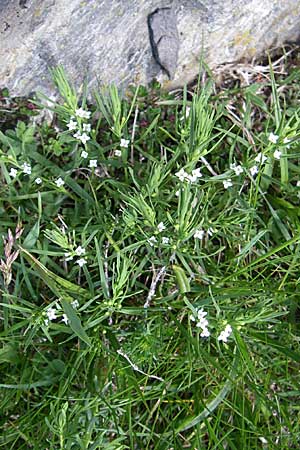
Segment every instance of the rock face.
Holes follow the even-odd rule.
[[[0,0],[0,87],[8,87],[12,95],[26,95],[34,91],[41,90],[50,94],[53,89],[48,69],[59,64],[63,65],[72,81],[78,86],[86,78],[92,87],[105,84],[115,83],[120,86],[131,84],[146,84],[155,77],[171,88],[187,83],[197,76],[201,53],[211,68],[221,63],[237,61],[243,58],[249,59],[273,46],[297,40],[300,35],[300,4],[298,0],[127,0]]]

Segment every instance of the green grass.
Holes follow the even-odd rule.
[[[52,72],[61,100],[48,106],[54,115],[52,122],[13,118],[0,134],[0,230],[4,240],[0,244],[1,263],[0,348],[0,447],[6,449],[170,450],[175,449],[298,449],[300,445],[299,316],[300,211],[299,160],[300,112],[298,104],[300,69],[293,69],[286,78],[270,72],[270,77],[246,87],[217,90],[211,77],[194,92],[185,89],[181,95],[140,88],[129,92],[127,100],[122,100],[114,87],[92,94],[93,102],[86,102],[86,88],[79,95],[68,82],[63,69],[59,68]],[[42,95],[29,108],[30,115],[42,110],[45,99]],[[226,328],[233,331],[223,341],[218,338]],[[202,307],[207,314],[198,320],[192,321]]]

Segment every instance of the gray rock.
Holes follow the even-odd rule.
[[[48,68],[60,64],[64,66],[71,79],[77,87],[86,79],[91,87],[113,83],[125,87],[131,84],[148,84],[155,76],[168,88],[177,87],[192,80],[197,76],[201,54],[212,69],[218,64],[253,58],[267,49],[299,38],[300,1],[294,0],[123,0],[0,0],[0,87],[8,87],[13,95],[25,95],[38,90],[51,94],[54,90]]]

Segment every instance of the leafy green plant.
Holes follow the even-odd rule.
[[[137,88],[126,101],[115,87],[94,94],[95,102],[89,104],[86,86],[78,92],[71,86],[63,69],[57,68],[51,72],[61,100],[51,100],[42,95],[34,101],[42,110],[49,108],[54,115],[52,122],[33,125],[23,120],[0,134],[0,229],[4,239],[0,243],[1,328],[0,335],[0,447],[7,449],[49,448],[54,449],[218,449],[299,448],[299,391],[298,273],[300,241],[299,212],[299,108],[289,107],[279,93],[275,73],[264,83],[272,93],[272,102],[259,96],[259,85],[217,93],[212,78],[192,93],[185,89],[182,96]],[[253,117],[259,113],[265,118],[258,128]]]

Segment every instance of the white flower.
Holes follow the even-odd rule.
[[[87,152],[83,150],[81,153],[81,157],[85,159],[88,157],[88,152]]]
[[[9,174],[11,178],[15,178],[16,177],[18,172],[15,168],[11,168]]]
[[[225,329],[222,331],[218,337],[219,342],[220,341],[227,342],[228,339],[232,332],[232,327],[230,325],[226,325]]]
[[[282,153],[280,150],[275,150],[273,155],[275,159],[280,160]]]
[[[79,246],[78,246],[75,251],[76,255],[79,256],[84,255],[85,253],[85,249],[83,247]]]
[[[231,179],[230,179],[223,181],[223,185],[226,190],[227,188],[233,186]]]
[[[128,148],[129,142],[131,141],[121,138],[120,143],[120,147],[127,148]]]
[[[210,336],[210,332],[209,332],[208,328],[204,327],[202,330],[201,334],[199,335],[202,337],[208,337]]]
[[[87,132],[87,133],[91,131],[91,125],[89,124],[83,124],[83,131]]]
[[[186,106],[185,115],[186,118],[188,118],[190,113],[190,109],[192,109],[190,107]]]
[[[182,167],[179,172],[175,173],[176,178],[177,176],[182,183],[186,178],[188,175]]]
[[[68,324],[69,321],[67,316],[68,315],[64,314],[62,316],[62,322],[65,322],[63,323]]]
[[[157,240],[155,237],[156,236],[153,236],[148,239],[148,244],[149,242],[150,246],[153,246],[155,242],[156,244]]]
[[[286,136],[283,140],[284,145],[285,144],[288,144],[291,140],[288,138]],[[286,145],[287,148],[290,148],[290,145]]]
[[[203,306],[202,308],[197,310],[197,316],[198,320],[200,320],[206,317],[207,316],[207,312],[204,311]]]
[[[161,232],[166,229],[165,224],[164,226],[163,222],[160,222],[157,227],[159,232]]]
[[[121,157],[122,155],[122,151],[117,149],[117,150],[114,151],[114,155],[117,157]]]
[[[22,167],[23,171],[23,173],[30,175],[31,173],[31,168],[30,164],[26,163],[24,163]]]
[[[35,179],[35,183],[39,185],[40,184],[42,184],[42,179],[38,177],[38,178]]]
[[[64,185],[65,183],[64,181],[60,176],[55,182],[58,187],[60,187]]]
[[[168,237],[162,237],[162,243],[165,244],[169,244],[170,238]]]
[[[78,139],[85,145],[88,140],[90,140],[90,137],[84,132]]]
[[[250,170],[250,174],[253,176],[257,174],[259,171],[258,167],[255,165],[256,166],[252,166],[249,170]]]
[[[82,107],[78,109],[75,112],[76,116],[81,118],[88,119],[90,118],[91,114],[91,112],[84,110]]]
[[[72,301],[71,304],[73,308],[77,309],[79,307],[79,303],[77,299],[76,299]]]
[[[202,337],[209,337],[210,335],[210,333],[207,327],[209,324],[208,320],[206,319],[207,313],[208,312],[205,312],[203,308],[198,308],[200,309],[196,309],[197,317],[191,315],[190,318],[193,322],[196,322],[197,320],[196,327],[203,329],[200,335]]]
[[[180,193],[180,190],[178,190],[175,192],[175,196],[178,197],[179,197]]]
[[[48,308],[46,312],[48,319],[49,320],[51,321],[56,319],[57,317],[56,313],[57,313],[56,309],[55,309],[51,307],[49,308]]]
[[[211,228],[208,228],[207,233],[210,237],[211,236],[215,233],[214,232],[213,228],[209,227]]]
[[[81,137],[81,133],[82,132],[78,131],[74,134],[73,133],[73,137],[77,139],[80,139]]]
[[[203,318],[198,321],[200,322],[197,322],[196,327],[202,328],[206,328],[208,324],[208,320]]]
[[[241,174],[242,172],[243,174],[243,169],[241,165],[237,165],[234,163],[235,164],[231,164],[230,167],[231,170],[235,170],[234,171],[237,176]]]
[[[300,181],[298,180],[296,184],[297,187],[300,187]]]
[[[81,267],[83,267],[87,262],[87,260],[83,258],[80,259],[75,262]]]
[[[76,130],[77,126],[78,126],[77,122],[72,120],[71,118],[69,122],[67,125],[67,126],[69,129],[69,131]]]
[[[204,311],[203,307],[195,310],[197,315],[196,317],[193,315],[190,316],[190,318],[193,322],[194,321],[198,320],[200,322],[207,319],[204,318],[207,316],[207,312]],[[204,325],[206,326],[208,323],[208,322]],[[197,326],[201,326],[199,325],[197,324]]]
[[[64,254],[65,260],[66,261],[74,260],[73,259],[73,255],[72,257],[71,253],[66,253]]]
[[[192,174],[191,175],[187,175],[186,173],[186,179],[187,177],[190,182],[195,182],[200,178],[203,176],[200,170],[200,168],[195,168],[197,169],[192,170]]]
[[[276,144],[279,138],[279,136],[271,132],[269,135],[268,140],[272,143]]]
[[[255,158],[254,160],[259,163],[263,164],[267,159],[268,158],[264,155],[262,154],[264,153],[259,153]]]
[[[97,166],[97,159],[93,159],[89,161],[89,167],[92,168],[94,167],[95,169]]]
[[[196,239],[201,239],[199,240],[203,239],[204,235],[204,231],[202,230],[196,230],[193,236]]]

